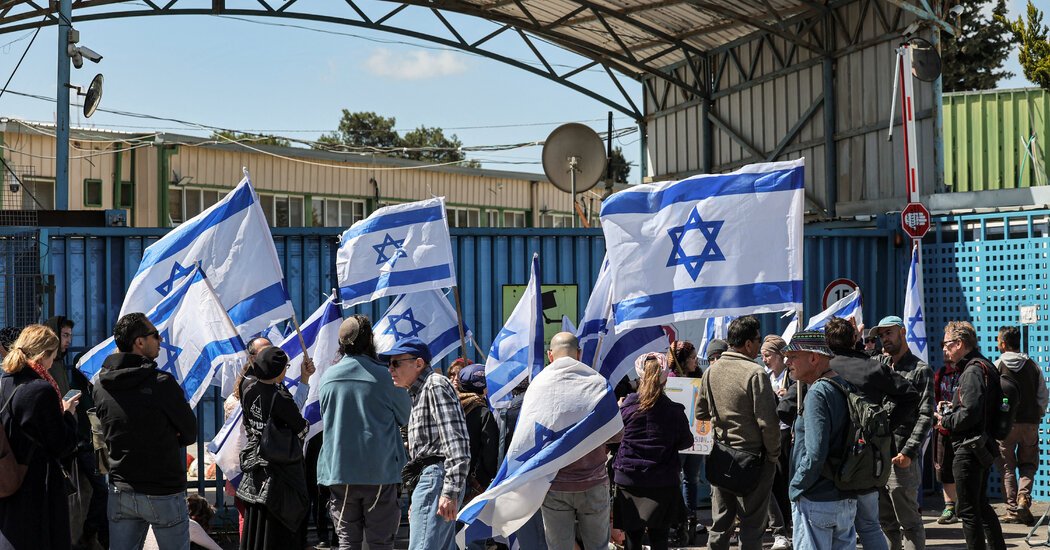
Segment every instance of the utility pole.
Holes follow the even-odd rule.
[[[70,70],[70,59],[68,51],[71,24],[72,0],[59,0],[59,18],[58,33],[56,107],[57,111],[56,136],[55,210],[69,210],[69,168]]]

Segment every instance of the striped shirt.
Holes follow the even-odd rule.
[[[469,439],[464,414],[458,397],[450,381],[444,376],[427,368],[408,389],[413,402],[408,425],[408,444],[409,460],[436,455],[444,457],[444,481],[441,494],[456,502],[464,486],[470,463]]]

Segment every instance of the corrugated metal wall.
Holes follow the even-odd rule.
[[[945,184],[953,191],[976,191],[1020,188],[1047,184],[1047,165],[1050,160],[1048,140],[1050,140],[1050,92],[1039,89],[1012,90],[944,94]],[[1031,147],[1034,158],[1026,155],[1025,146],[1034,135]]]

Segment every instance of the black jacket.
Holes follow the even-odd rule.
[[[106,358],[92,392],[98,417],[101,422],[109,456],[110,482],[119,489],[149,495],[172,495],[186,490],[186,458],[185,447],[195,442],[197,435],[197,421],[181,387],[170,374],[156,370],[156,363],[142,356],[131,353],[115,353]]]
[[[497,462],[499,454],[500,434],[498,425],[495,417],[486,406],[484,398],[477,396],[476,400],[464,397],[468,395],[476,395],[460,393],[460,401],[463,406],[469,439],[471,455],[469,473],[479,484],[481,490],[486,489],[496,474],[499,466]]]
[[[961,371],[959,383],[954,395],[951,413],[943,417],[941,425],[950,432],[952,442],[956,447],[969,443],[985,434],[988,428],[990,415],[994,412],[989,408],[986,374],[982,367],[995,371],[994,366],[976,350],[973,350],[956,364],[956,369]]]
[[[868,356],[862,352],[851,350],[832,349],[836,355],[830,362],[830,367],[856,388],[864,396],[874,401],[893,403],[890,421],[895,432],[904,428],[912,429],[917,421],[920,398],[920,394],[908,380],[879,361]]]

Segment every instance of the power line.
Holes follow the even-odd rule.
[[[42,27],[43,23],[47,18],[46,14],[41,23],[33,34],[32,38],[16,64],[4,85],[3,89],[0,89],[0,99],[3,96],[26,56],[29,50],[32,46]]]

